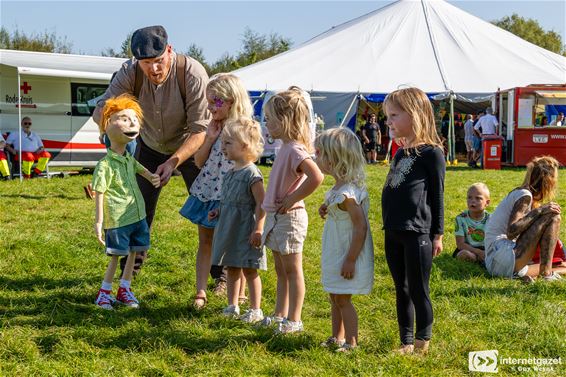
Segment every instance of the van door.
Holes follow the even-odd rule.
[[[71,89],[72,109],[71,132],[71,163],[78,166],[91,167],[96,165],[97,161],[101,159],[106,153],[106,148],[99,141],[100,132],[98,126],[92,118],[96,103],[95,99],[104,94],[108,86],[107,84],[95,83],[78,83],[70,83]]]

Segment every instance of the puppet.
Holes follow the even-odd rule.
[[[126,149],[126,144],[138,137],[143,117],[141,108],[133,96],[124,94],[107,100],[103,109],[100,131],[106,134],[111,143],[106,156],[98,162],[93,175],[92,187],[95,194],[96,209],[95,214],[95,233],[99,242],[105,245],[106,254],[111,258],[105,273],[103,282],[95,301],[96,305],[102,308],[111,310],[115,302],[121,303],[133,308],[138,308],[139,304],[130,287],[136,253],[147,251],[150,246],[149,229],[146,220],[145,204],[136,180],[137,173],[149,181],[157,188],[160,184],[159,175],[150,172],[136,160]],[[120,256],[128,256],[116,297],[112,296],[112,282]],[[102,237],[104,228],[105,238]]]

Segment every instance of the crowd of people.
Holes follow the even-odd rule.
[[[261,171],[254,165],[264,146],[259,125],[252,117],[251,101],[241,81],[232,74],[218,74],[209,79],[197,60],[174,53],[163,26],[151,26],[134,31],[130,45],[135,58],[124,63],[98,104],[93,117],[109,142],[107,155],[97,164],[91,185],[95,196],[95,234],[110,259],[94,304],[110,311],[117,302],[136,309],[140,304],[131,287],[133,277],[139,272],[150,248],[150,235],[160,193],[176,168],[181,173],[189,195],[179,213],[198,228],[199,245],[196,260],[196,288],[192,305],[197,311],[207,306],[207,280],[210,273],[219,287],[226,287],[227,302],[222,315],[271,327],[280,335],[303,331],[302,310],[306,292],[301,259],[309,224],[304,199],[317,190],[326,175],[334,180],[317,212],[325,222],[322,237],[321,282],[330,299],[331,335],[320,345],[345,353],[358,345],[358,315],[351,296],[371,293],[374,279],[374,248],[368,213],[372,210],[366,184],[365,163],[375,163],[383,134],[373,113],[361,132],[363,148],[357,135],[345,128],[328,129],[311,141],[308,106],[302,90],[294,86],[273,96],[265,105],[266,125],[271,135],[283,143],[271,170],[266,188]],[[382,191],[381,206],[387,262],[395,288],[400,345],[396,353],[427,353],[432,336],[433,311],[429,288],[432,260],[443,250],[445,162],[442,141],[436,129],[433,108],[426,94],[415,87],[390,92],[383,103],[389,138],[399,141]],[[559,239],[560,206],[552,201],[558,176],[558,163],[551,157],[539,157],[530,162],[523,184],[509,193],[490,216],[486,209],[490,203],[490,191],[484,183],[476,183],[467,190],[467,209],[456,217],[454,258],[483,265],[491,275],[523,279],[560,280],[566,269]],[[270,315],[263,315],[261,271],[267,269],[266,248],[272,252],[277,279],[276,303]],[[488,135],[497,125],[484,118],[474,126],[470,117],[464,126]],[[114,276],[120,263],[121,271],[117,296],[112,295]],[[33,151],[35,159],[46,158],[39,146]],[[137,139],[134,157],[126,146]],[[249,300],[249,309],[241,314],[240,307]]]

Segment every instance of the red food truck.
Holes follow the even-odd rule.
[[[534,156],[550,155],[556,158],[562,166],[566,166],[566,119],[562,118],[566,110],[566,84],[548,85],[535,85],[498,91],[495,97],[495,108],[498,109],[499,133],[504,139],[503,152],[503,160],[506,165],[517,166],[525,166]]]

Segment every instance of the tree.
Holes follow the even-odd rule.
[[[547,50],[560,54],[566,54],[566,46],[564,46],[560,35],[554,31],[545,31],[536,20],[523,18],[516,14],[512,14],[509,18],[509,15],[498,20],[492,21],[493,24]]]
[[[119,51],[114,50],[113,48],[109,47],[102,51],[101,54],[103,56],[123,58],[131,58],[133,55],[131,49],[131,39],[133,32],[132,30],[126,37],[122,43]]]
[[[268,35],[263,35],[246,28],[243,35],[242,44],[242,49],[234,56],[227,53],[223,54],[210,68],[209,74],[221,72],[228,72],[260,61],[288,50],[292,44],[292,41],[275,33]]]
[[[62,53],[67,54],[71,53],[72,44],[67,41],[66,37],[58,37],[55,32],[51,32],[45,31],[39,34],[34,34],[28,35],[17,29],[11,33],[4,27],[0,27],[0,48],[5,49],[29,51],[48,52]]]
[[[211,71],[211,67],[207,64],[205,56],[202,48],[193,43],[189,47],[185,53],[185,55],[187,55],[193,58],[201,63],[208,73]]]

